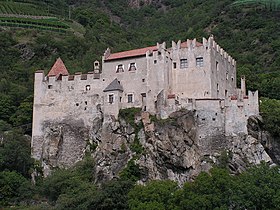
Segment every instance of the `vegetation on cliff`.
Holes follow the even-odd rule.
[[[1,197],[0,206],[5,207],[14,206],[13,209],[101,209],[117,209],[121,210],[130,209],[136,210],[151,209],[165,210],[163,209],[234,209],[278,209],[280,205],[279,197],[280,191],[279,185],[280,181],[279,167],[270,167],[264,163],[258,166],[253,167],[247,171],[237,176],[230,175],[226,168],[212,168],[209,173],[202,172],[193,182],[185,183],[183,187],[180,187],[174,182],[166,180],[148,182],[146,186],[137,185],[134,174],[139,173],[137,168],[133,171],[134,167],[130,167],[130,171],[119,178],[99,185],[95,184],[95,175],[92,158],[88,157],[71,169],[57,169],[50,176],[45,179],[37,180],[37,185],[32,185],[26,176],[22,175],[22,168],[16,165],[8,167],[1,165],[0,180],[0,195]],[[14,149],[6,146],[6,141],[1,146],[0,155],[1,153],[0,163],[3,164],[4,160],[2,157],[4,147],[6,154],[13,155]],[[28,158],[25,149],[18,148],[17,152],[24,154],[18,158]],[[7,144],[14,144],[19,140],[16,136]]]
[[[37,9],[28,11],[25,7],[11,1],[0,1],[0,13],[19,13],[14,11],[24,11],[23,15],[51,15],[61,19],[68,17],[69,7],[71,11],[71,18],[83,26],[85,31],[81,34],[69,33],[62,34],[33,29],[20,29],[0,26],[0,170],[0,206],[20,205],[19,210],[33,203],[38,203],[37,209],[212,209],[216,208],[223,209],[280,209],[279,192],[280,177],[278,167],[270,168],[265,164],[255,167],[238,176],[232,176],[224,169],[214,168],[209,174],[203,173],[192,183],[186,183],[182,189],[178,188],[177,184],[169,181],[154,181],[144,186],[136,186],[135,181],[139,173],[138,168],[131,164],[123,173],[121,179],[112,181],[100,186],[95,185],[91,162],[87,160],[72,169],[57,171],[45,180],[38,181],[36,186],[31,185],[31,172],[40,169],[30,157],[30,143],[23,133],[30,133],[29,125],[32,120],[33,78],[34,72],[39,69],[49,70],[57,57],[62,57],[71,72],[78,71],[86,72],[92,70],[93,61],[100,58],[106,48],[110,47],[113,52],[152,45],[157,42],[198,38],[207,37],[212,33],[220,45],[238,61],[238,75],[246,75],[248,89],[258,89],[263,97],[261,107],[266,129],[276,136],[280,136],[280,70],[280,12],[255,5],[244,6],[232,6],[233,0],[214,1],[190,0],[191,1],[173,0],[151,1],[151,4],[143,4],[138,8],[130,7],[127,0],[104,1],[100,0],[58,1],[22,1],[34,5]],[[13,131],[14,127],[24,131]]]

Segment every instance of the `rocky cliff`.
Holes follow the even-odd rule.
[[[92,126],[88,127],[84,126],[82,120],[67,120],[55,123],[46,123],[44,127],[45,131],[44,141],[41,158],[44,164],[44,170],[46,175],[52,168],[59,167],[70,167],[83,158],[86,154],[90,154],[93,158],[95,162],[95,171],[96,181],[100,182],[112,179],[118,176],[126,167],[128,162],[132,162],[140,168],[140,178],[139,182],[144,182],[155,179],[168,179],[175,180],[182,184],[184,182],[192,179],[202,171],[208,171],[214,164],[227,165],[233,173],[238,173],[247,167],[252,164],[257,164],[262,161],[273,163],[272,159],[277,160],[275,155],[271,158],[273,152],[270,146],[271,141],[268,134],[261,131],[260,119],[256,117],[251,117],[248,122],[248,126],[249,134],[238,134],[230,136],[218,136],[211,138],[202,139],[198,137],[198,126],[196,117],[193,111],[181,110],[171,114],[169,118],[165,120],[160,120],[146,112],[130,114],[134,112],[128,112],[121,115],[117,121],[114,117],[106,117],[106,119],[101,115],[92,122]]]

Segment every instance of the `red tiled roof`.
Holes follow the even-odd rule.
[[[62,75],[69,75],[69,73],[63,62],[61,58],[58,58],[55,63],[52,67],[47,76],[57,76],[61,74]]]
[[[233,96],[235,95],[231,96],[231,100],[237,100],[237,96]]]
[[[183,42],[181,44],[181,48],[187,48],[187,41]],[[203,44],[199,42],[196,42],[196,47],[204,46],[203,45]],[[192,41],[192,40],[191,39],[191,41]]]
[[[147,51],[155,51],[157,50],[157,46],[150,46],[152,47],[140,48],[142,49],[137,49],[126,51],[115,53],[110,54],[107,58],[105,58],[106,61],[118,59],[130,57],[141,56],[141,55],[145,55]]]

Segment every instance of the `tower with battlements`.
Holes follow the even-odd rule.
[[[247,132],[247,120],[250,115],[259,115],[258,100],[258,92],[247,91],[244,76],[241,80],[241,88],[236,88],[236,61],[216,43],[212,36],[207,39],[203,38],[202,43],[198,42],[196,39],[192,40],[173,42],[170,48],[166,47],[166,43],[158,44],[154,46],[115,53],[111,53],[110,49],[107,49],[102,57],[102,63],[94,62],[92,71],[85,74],[80,72],[70,75],[62,60],[58,59],[46,76],[43,70],[35,72],[32,147],[32,151],[34,159],[42,159],[41,155],[48,123],[68,121],[72,119],[78,119],[86,127],[90,127],[94,119],[104,117],[105,121],[109,117],[118,118],[119,109],[136,107],[162,118],[167,118],[169,114],[183,108],[195,111],[199,125],[201,139],[206,138],[214,132],[224,135],[229,135],[233,133]]]

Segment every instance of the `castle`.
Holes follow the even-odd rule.
[[[167,118],[169,114],[182,108],[193,110],[197,118],[199,138],[203,140],[205,138],[222,135],[229,135],[241,133],[247,133],[247,120],[250,115],[259,115],[258,98],[258,92],[246,91],[245,78],[241,77],[241,88],[236,87],[236,61],[215,42],[212,36],[207,39],[203,38],[202,43],[192,40],[173,42],[171,47],[167,48],[165,43],[154,46],[138,49],[115,53],[111,53],[110,48],[106,50],[102,58],[102,66],[98,61],[94,62],[93,71],[83,74],[78,72],[71,76],[60,57],[55,63],[46,76],[43,71],[35,72],[32,147],[32,151],[34,159],[41,159],[46,124],[50,122],[57,122],[68,121],[72,119],[80,119],[85,127],[91,125],[94,119],[102,114],[105,120],[113,116],[117,119],[119,110],[132,107],[138,107],[145,111],[163,118]]]

